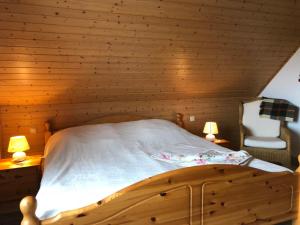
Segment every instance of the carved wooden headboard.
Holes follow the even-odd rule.
[[[109,123],[113,123],[126,122],[139,120],[146,119],[152,119],[150,118],[145,116],[130,114],[116,114],[112,115],[102,116],[101,117],[91,120],[86,121],[79,124],[75,124],[68,127],[73,127],[83,125],[98,124]],[[48,121],[46,122],[45,123],[45,145],[53,133],[54,133],[58,131],[58,130],[53,129],[52,123]],[[179,113],[176,113],[176,118],[174,118],[174,122],[175,121],[177,125],[184,128],[183,114]]]

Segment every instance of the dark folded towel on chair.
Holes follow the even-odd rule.
[[[260,109],[259,113],[260,117],[268,118],[277,120],[286,121],[292,122],[297,120],[298,114],[298,107],[294,105],[288,101],[283,99],[279,99],[263,98],[262,103],[261,101]]]

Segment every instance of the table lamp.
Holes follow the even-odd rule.
[[[215,122],[206,122],[204,128],[203,133],[207,134],[206,136],[206,140],[210,141],[214,141],[215,139],[215,135],[213,134],[218,134],[218,130],[217,123]]]
[[[26,159],[26,155],[25,151],[29,150],[30,148],[30,147],[25,136],[14,136],[12,137],[11,137],[9,142],[8,151],[9,153],[13,153],[13,161],[16,162],[21,162],[25,160]]]

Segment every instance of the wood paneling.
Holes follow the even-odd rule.
[[[3,156],[9,156],[6,150],[10,136],[21,134],[26,135],[31,146],[31,150],[26,153],[31,154],[37,154],[42,152],[44,143],[44,128],[43,121],[50,120],[54,125],[56,129],[59,129],[84,122],[101,116],[119,113],[129,113],[141,115],[148,117],[161,118],[175,120],[175,112],[184,112],[186,118],[184,118],[187,129],[198,135],[202,135],[202,131],[205,121],[210,120],[215,120],[219,125],[220,132],[222,137],[232,140],[233,146],[237,147],[239,135],[238,124],[238,112],[236,109],[238,106],[239,98],[226,98],[222,99],[208,98],[202,99],[161,100],[121,101],[104,102],[92,103],[84,103],[44,105],[18,106],[3,106],[1,109],[2,131],[3,133],[2,137],[4,149]],[[196,115],[196,122],[190,122],[187,120],[189,115]],[[29,130],[33,128],[37,130],[36,134],[32,134]]]
[[[58,127],[109,113],[130,112],[170,118],[174,112],[196,115],[197,123],[189,123],[188,130],[200,133],[205,120],[217,120],[224,129],[222,136],[237,142],[237,103],[239,99],[255,96],[300,45],[300,2],[293,0],[282,1],[278,0],[220,0],[216,1],[206,0],[100,0],[66,0],[0,0],[0,96],[2,127],[3,156],[10,135],[22,133],[28,135],[32,149],[32,154],[41,150],[43,144],[42,132],[44,120],[56,118]],[[37,134],[30,134],[29,128],[37,128]]]

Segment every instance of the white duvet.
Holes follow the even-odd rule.
[[[74,209],[86,206],[104,198],[111,194],[139,181],[155,175],[180,168],[180,166],[156,160],[150,156],[156,153],[163,151],[173,152],[179,154],[183,152],[190,154],[196,154],[202,151],[215,150],[227,152],[232,150],[221,147],[196,136],[170,122],[163,120],[153,119],[113,124],[91,125],[76,127],[63,130],[53,135],[48,142],[46,148],[46,154],[44,174],[41,183],[40,189],[37,195],[38,206],[37,209],[37,216],[41,219],[45,219],[56,215],[60,212]],[[260,160],[254,159],[249,165],[252,167],[274,172],[285,171],[289,169]]]

